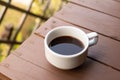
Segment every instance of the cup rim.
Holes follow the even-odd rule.
[[[89,45],[89,41],[88,38],[85,38],[88,40],[86,41],[88,41],[86,46],[85,46],[83,50],[75,54],[69,55],[64,55],[57,53],[50,49],[47,43],[47,39],[50,34],[54,31],[62,28],[71,28],[76,29],[82,31],[85,36],[86,34],[86,37],[87,37],[87,35],[85,32],[78,28],[71,26],[61,26],[57,27],[48,32],[47,35],[46,35],[44,40],[45,48],[47,48],[50,52],[51,53],[57,56],[62,57],[68,58],[73,57],[75,57],[84,53],[87,49]]]

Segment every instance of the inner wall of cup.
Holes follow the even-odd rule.
[[[54,39],[58,37],[65,36],[70,36],[75,38],[79,40],[83,43],[84,47],[87,47],[88,45],[88,39],[85,33],[82,31],[78,29],[74,28],[58,28],[60,29],[53,30],[48,36],[47,40],[47,44],[48,46],[50,42]]]

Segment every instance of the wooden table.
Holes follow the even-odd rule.
[[[51,80],[120,80],[120,0],[72,0],[59,11],[29,37],[20,47],[9,55],[7,59],[3,61],[0,65],[0,80]],[[45,57],[44,52],[44,43],[43,45],[44,38],[47,32],[54,28],[63,25],[71,25],[79,28],[83,30],[87,33],[90,32],[95,31],[99,33],[99,39],[98,44],[94,46],[89,49],[88,57],[85,63],[81,66],[75,69],[66,71],[57,69],[48,63]]]

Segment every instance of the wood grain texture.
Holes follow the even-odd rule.
[[[120,70],[120,62],[119,64],[120,58],[119,58],[120,56],[119,51],[120,53],[120,42],[109,38],[101,35],[99,33],[99,40],[97,44],[97,45],[94,46],[90,48],[89,52],[89,56],[95,59],[107,64],[116,68]],[[67,23],[61,20],[54,18],[52,18],[50,19],[35,32],[36,33],[40,35],[45,36],[47,33],[49,31],[53,28],[60,26],[68,25],[72,26],[70,25],[74,26],[75,25],[73,25],[69,23]],[[90,31],[85,29],[77,26],[74,27],[76,27],[81,29],[87,33],[92,31]]]
[[[113,0],[119,2],[120,2],[120,0]]]
[[[14,54],[15,55],[28,62],[32,63],[32,64],[37,66],[43,68],[49,72],[51,72],[53,76],[54,75],[60,79],[58,80],[75,80],[79,79],[84,80],[101,80],[101,76],[103,80],[112,80],[114,79],[119,80],[120,78],[120,74],[119,74],[120,72],[112,69],[111,68],[99,63],[94,61],[90,59],[87,59],[85,63],[81,66],[75,69],[67,71],[60,70],[54,67],[48,63],[45,57],[44,51],[44,47],[43,43],[44,39],[38,36],[34,35],[32,35],[29,39],[22,44],[21,47],[16,50]],[[53,80],[55,78],[51,76]],[[38,74],[43,74],[42,72]],[[45,77],[41,78],[44,79],[44,78]],[[31,44],[32,41],[32,46]]]
[[[78,4],[82,6],[83,6],[96,10],[104,13],[115,17],[120,18],[120,3],[114,0],[103,0],[105,1],[99,0],[71,0],[71,2]],[[119,1],[120,1],[120,0],[119,0]]]
[[[69,3],[62,9],[51,18],[37,30],[16,50],[11,54],[9,55],[7,59],[0,63],[0,80],[8,80],[12,79],[13,80],[79,80],[77,79],[84,80],[120,80],[120,62],[119,64],[120,58],[119,60],[120,54],[119,55],[120,50],[120,18],[119,20],[120,15],[118,13],[119,9],[120,8],[116,8],[119,7],[118,3],[114,2],[114,0],[109,0],[111,1],[105,0],[105,3],[101,2],[101,1],[93,0],[95,2],[84,0],[79,1],[79,3],[76,3],[78,0],[75,0],[74,3],[75,3],[77,4],[70,3]],[[44,38],[47,33],[47,32],[56,27],[63,26],[65,25],[71,25],[73,26],[81,29],[87,33],[92,32],[90,31],[95,31],[99,33],[99,39],[98,44],[90,48],[89,49],[88,57],[83,65],[79,66],[79,67],[72,70],[64,71],[65,70],[60,70],[54,67],[49,63],[48,62],[45,57],[44,46]],[[90,9],[79,5],[78,4],[82,4],[82,5],[90,7]],[[112,8],[110,6],[110,2],[112,6],[116,5],[116,7]],[[107,8],[118,10],[118,11],[114,11]],[[95,10],[91,9],[96,6]],[[104,4],[108,2],[109,2],[109,4]],[[108,16],[108,13],[112,13],[110,14]],[[100,10],[101,11],[96,11],[96,10]],[[10,78],[10,79],[6,79],[8,78],[6,77]],[[101,9],[104,8],[105,6],[105,9]],[[99,2],[100,2],[102,3],[97,3]]]
[[[12,80],[1,73],[0,74],[0,80]]]
[[[31,63],[21,59],[21,58],[16,57],[18,56],[13,55],[14,53],[10,55],[5,61],[0,64],[0,72],[2,73],[13,80],[44,80],[42,79],[47,80],[54,80],[52,79],[58,80],[62,80],[60,79],[54,75],[50,72],[43,69],[42,68],[32,64]],[[0,80],[4,80],[6,79],[2,79]],[[6,80],[8,80],[7,78]]]
[[[67,22],[69,22],[76,25],[81,26],[88,29],[98,32],[101,34],[105,35],[118,40],[120,41],[120,19],[104,14],[96,11],[94,11],[90,9],[83,7],[79,6],[69,3],[68,5],[64,6],[62,10],[61,10],[57,13],[56,13],[55,17],[59,18]]]

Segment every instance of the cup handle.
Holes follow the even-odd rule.
[[[98,34],[96,32],[92,32],[87,34],[89,41],[89,46],[91,46],[95,45],[98,41]]]

